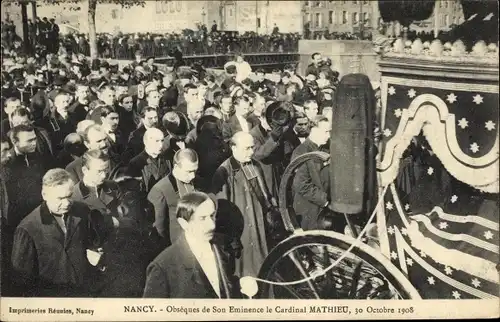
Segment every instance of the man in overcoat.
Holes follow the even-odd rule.
[[[236,282],[233,273],[233,264],[234,258],[226,251],[224,238],[215,234],[215,224],[216,204],[207,194],[199,192],[191,192],[180,198],[176,213],[176,217],[182,229],[182,233],[176,241],[159,255],[147,268],[147,278],[143,296],[145,298],[234,298],[237,293]]]
[[[16,282],[21,290],[22,296],[59,297],[81,297],[90,295],[88,284],[91,279],[91,268],[86,254],[88,248],[98,239],[104,241],[120,223],[116,218],[99,214],[91,216],[91,211],[87,205],[72,200],[74,184],[69,173],[62,169],[51,169],[44,175],[42,182],[42,191],[43,203],[24,219],[17,228],[15,233],[12,260],[13,267],[17,275]]]
[[[263,112],[260,118],[260,124],[254,127],[250,132],[254,139],[255,145],[254,159],[261,162],[264,177],[272,195],[276,199],[278,199],[280,181],[285,169],[283,165],[284,157],[284,145],[283,136],[286,131],[291,119],[290,114],[286,109],[282,107],[280,102],[275,102],[268,106]]]
[[[141,216],[140,209],[128,208],[124,202],[124,192],[117,183],[106,179],[108,177],[110,160],[107,154],[99,150],[89,150],[82,157],[82,168],[83,176],[81,181],[75,185],[73,199],[86,204],[90,209],[99,211],[106,217],[114,217],[118,218],[121,228],[110,236],[110,240],[103,245],[103,263],[104,271],[95,270],[95,282],[92,289],[96,297],[140,297],[145,278],[144,271],[146,258],[143,254],[146,250],[143,237],[140,230],[140,224]]]
[[[265,217],[268,205],[263,205],[263,200],[272,203],[270,194],[265,182],[262,170],[258,162],[253,160],[255,142],[250,133],[238,132],[231,139],[231,147],[233,155],[218,168],[213,178],[212,191],[219,199],[225,199],[237,207],[241,213],[243,224],[243,229],[241,237],[242,253],[236,264],[236,275],[241,276],[256,276],[268,252]]]
[[[174,164],[172,172],[154,185],[148,195],[148,200],[153,207],[154,215],[153,233],[158,239],[158,243],[162,249],[176,241],[183,232],[177,221],[175,214],[179,199],[186,194],[197,190],[195,175],[198,169],[198,157],[195,151],[190,149],[181,149],[174,154],[173,162]]]
[[[297,170],[296,174],[293,181],[293,206],[300,222],[303,230],[325,229],[321,225],[320,211],[330,206],[328,167],[325,167],[321,162],[310,160],[301,165]],[[308,138],[295,149],[292,156],[292,160],[304,154],[321,150],[325,145],[330,137],[331,125],[327,118],[323,116],[317,116],[311,123],[312,127]],[[335,158],[330,162],[335,162]]]

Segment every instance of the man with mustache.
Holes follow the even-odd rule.
[[[93,124],[86,128],[82,135],[84,144],[87,150],[99,150],[104,153],[108,154],[110,145],[109,141],[109,137],[106,132],[101,125]],[[79,157],[67,165],[66,169],[70,174],[75,182],[79,182],[83,178],[82,165],[82,157]],[[110,165],[111,170],[116,166],[116,162],[112,161],[111,160]]]
[[[143,298],[229,298],[234,297],[234,281],[231,260],[223,250],[218,238],[214,238],[215,224],[216,204],[207,194],[200,192],[191,192],[180,198],[176,213],[177,220],[183,232],[175,243],[167,248],[154,259],[147,269],[147,278]]]
[[[228,121],[223,124],[223,136],[225,141],[229,141],[235,133],[241,131],[249,133],[251,129],[255,126],[259,124],[259,120],[252,114],[250,106],[250,99],[246,96],[241,96],[234,99],[234,105],[235,111],[234,115],[230,117]]]

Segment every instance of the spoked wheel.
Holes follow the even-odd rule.
[[[258,298],[299,299],[420,299],[419,293],[402,273],[402,272],[377,250],[363,243],[358,243],[332,269],[328,269],[355,242],[353,238],[330,231],[307,231],[305,232],[296,232],[276,246],[267,257],[262,266],[258,278],[268,281],[276,282],[282,285],[273,285],[269,283],[259,282],[259,289]]]

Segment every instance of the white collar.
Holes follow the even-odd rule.
[[[197,238],[187,233],[185,233],[186,240],[190,249],[194,255],[201,267],[205,275],[219,298],[221,297],[219,275],[217,262],[216,258],[209,241]]]

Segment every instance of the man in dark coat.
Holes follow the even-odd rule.
[[[143,138],[145,133],[147,129],[157,127],[158,121],[158,112],[155,108],[146,107],[140,112],[142,124],[135,130],[131,133],[128,142],[126,151],[124,152],[123,159],[125,163],[143,151],[144,147],[144,143]]]
[[[171,165],[163,153],[163,148],[164,134],[161,130],[154,128],[146,129],[144,136],[144,143],[145,147],[143,152],[142,152],[131,160],[127,172],[133,177],[142,177],[143,191],[147,194],[156,183],[170,173],[171,169]]]
[[[181,227],[179,225],[175,216],[179,198],[193,191],[198,190],[195,184],[195,175],[198,168],[198,156],[192,149],[182,149],[175,153],[172,173],[162,179],[156,184],[152,188],[148,195],[148,200],[154,208],[154,223],[153,234],[159,238],[159,243],[166,246],[170,245],[177,240],[182,233]]]
[[[180,199],[176,214],[177,219],[183,230],[182,234],[174,244],[166,249],[148,266],[146,283],[143,296],[145,298],[235,298],[236,282],[233,274],[234,262],[234,257],[224,250],[224,238],[214,238],[216,205],[214,201],[206,194],[199,192],[191,192]]]
[[[295,112],[291,125],[285,132],[283,135],[284,151],[284,159],[283,163],[284,169],[290,164],[294,150],[302,143],[304,142],[309,134],[310,130],[310,124],[309,120],[305,114],[300,112]]]
[[[98,239],[105,240],[112,230],[119,225],[118,221],[110,216],[104,217],[97,213],[90,215],[91,211],[86,205],[71,200],[74,184],[68,173],[62,169],[54,169],[47,172],[43,178],[42,194],[44,202],[23,220],[16,230],[15,234],[12,258],[13,267],[19,276],[17,280],[24,296],[59,297],[81,297],[90,295],[88,287],[91,278],[89,261],[86,256],[89,247]]]
[[[262,170],[257,161],[252,160],[254,152],[254,139],[249,133],[237,132],[231,140],[232,157],[225,161],[217,170],[213,178],[212,191],[219,199],[225,199],[238,208],[244,224],[241,239],[243,248],[241,256],[237,262],[236,275],[241,276],[257,276],[261,266],[268,253],[266,230],[265,212],[267,211],[261,203],[262,198],[267,200],[269,204],[277,205],[272,199],[265,182]]]
[[[86,128],[82,136],[84,144],[87,150],[100,150],[107,153],[109,148],[109,139],[101,125],[94,124]],[[78,157],[73,161],[66,166],[66,169],[70,174],[75,182],[79,182],[83,178],[82,165],[82,158]],[[118,165],[111,158],[110,167],[110,171]]]
[[[295,210],[302,228],[304,230],[324,229],[318,220],[318,216],[323,208],[330,207],[328,167],[324,167],[321,162],[315,161],[308,161],[299,167],[296,173],[293,183],[293,207]],[[317,116],[312,122],[311,132],[306,140],[296,148],[292,156],[292,160],[302,155],[310,152],[319,151],[327,143],[330,136],[331,125],[326,117],[322,116]],[[333,158],[332,162],[336,161]]]
[[[250,103],[249,98],[245,96],[236,97],[234,101],[235,113],[228,121],[223,124],[223,136],[226,141],[229,141],[235,133],[241,131],[249,133],[252,128],[259,124],[259,120],[251,113],[250,107]]]
[[[323,59],[321,55],[321,54],[316,52],[311,55],[312,61],[312,63],[308,65],[305,72],[305,76],[309,75],[310,74],[315,75],[317,79],[321,70]]]
[[[260,124],[254,127],[250,132],[254,139],[255,143],[255,148],[254,159],[261,162],[262,169],[264,173],[264,177],[272,195],[277,201],[278,197],[280,181],[285,169],[283,166],[284,156],[284,146],[282,138],[290,121],[290,114],[286,109],[282,107],[280,102],[275,102],[265,109],[260,118]]]
[[[108,175],[110,159],[108,155],[99,150],[89,150],[82,156],[83,164],[83,178],[74,188],[73,199],[86,204],[90,209],[99,211],[106,217],[117,217],[120,223],[120,229],[110,237],[109,241],[103,245],[105,260],[104,264],[107,269],[103,272],[95,270],[96,281],[92,288],[95,295],[99,297],[140,297],[145,277],[144,275],[145,259],[143,255],[146,249],[139,228],[139,223],[141,215],[136,208],[129,209],[122,202],[124,193],[117,183],[105,179]]]
[[[48,154],[42,155],[37,150],[37,137],[33,127],[21,124],[10,130],[9,137],[13,145],[14,155],[12,160],[6,165],[2,167],[3,177],[9,198],[9,209],[8,213],[7,224],[13,231],[24,217],[34,210],[41,203],[41,184],[42,178],[46,171],[53,166],[53,161]]]

